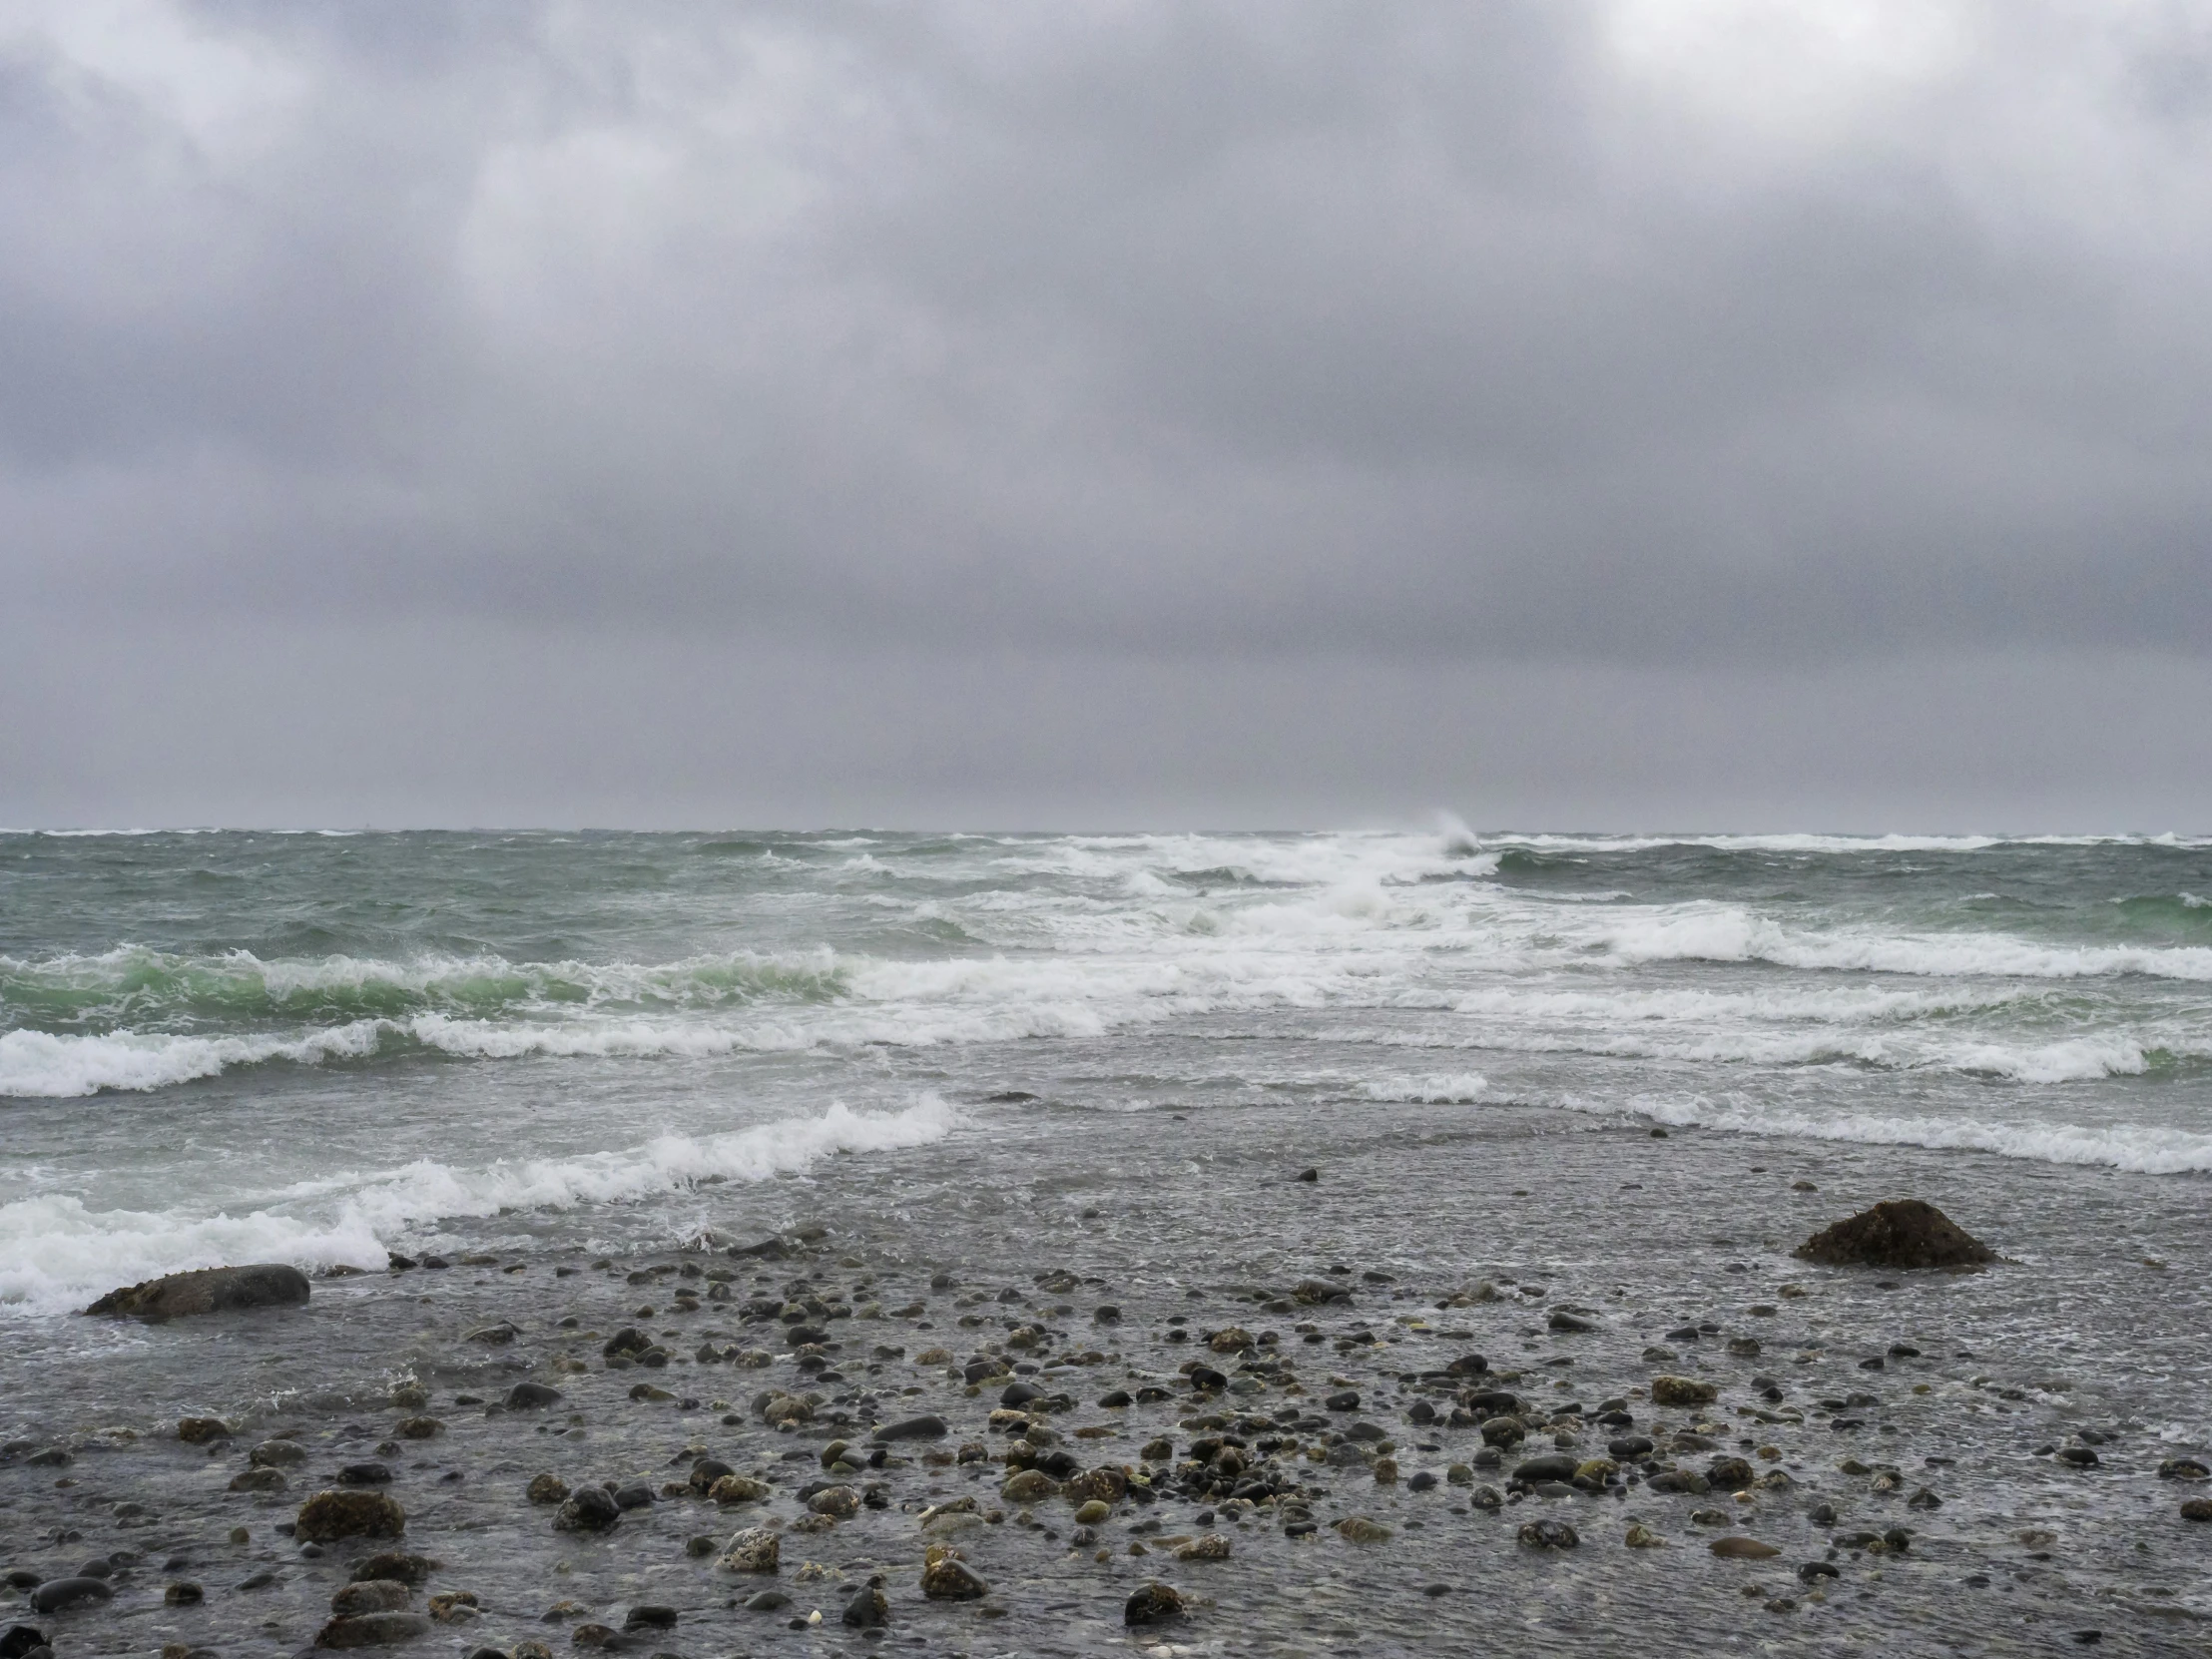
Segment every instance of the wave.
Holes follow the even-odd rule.
[[[466,957],[433,953],[398,961],[340,955],[263,960],[248,950],[191,956],[127,944],[99,954],[64,954],[34,959],[0,956],[0,1006],[43,1021],[158,1026],[164,1022],[389,1019],[422,1010],[486,1018],[518,1010],[613,1006],[697,1008],[772,1001],[823,1001],[845,994],[844,966],[827,947],[785,954],[738,952],[658,963],[515,962],[494,954]]]
[[[1359,1083],[1358,1092],[1362,1098],[1381,1103],[1444,1104],[1467,1104],[1482,1098],[1488,1086],[1487,1078],[1478,1073],[1464,1072],[1446,1075],[1409,1078],[1368,1079]]]
[[[2091,847],[2124,846],[2189,849],[2212,846],[2212,838],[2183,836],[2172,832],[2153,834],[2114,833],[2077,835],[1906,834],[1856,835],[1792,832],[1761,834],[1593,834],[1523,833],[1496,831],[1473,836],[1466,844],[1486,849],[1512,847],[1571,852],[1627,852],[1687,847],[1726,851],[1799,853],[1971,852],[2018,847]]]
[[[1722,1105],[1707,1101],[1666,1101],[1637,1097],[1628,1108],[1660,1123],[1766,1136],[1983,1152],[2011,1158],[2066,1165],[2101,1166],[2136,1173],[2161,1175],[2212,1172],[2212,1135],[2134,1124],[2101,1127],[1848,1112],[1824,1117],[1797,1111]],[[1569,1109],[1614,1116],[1621,1109],[1617,1103],[1565,1101]]]
[[[1923,934],[1816,933],[1794,928],[1740,907],[1719,905],[1671,915],[1655,915],[1608,925],[1600,934],[1598,947],[1625,965],[1661,961],[1761,961],[1804,970],[1850,970],[1937,976],[2069,979],[2131,974],[2189,981],[2212,981],[2212,946],[2044,945],[2007,935],[1986,933]]]
[[[908,1149],[944,1139],[961,1121],[954,1109],[932,1094],[901,1111],[861,1113],[835,1103],[819,1116],[790,1118],[716,1135],[665,1135],[629,1147],[562,1158],[505,1160],[465,1169],[426,1158],[389,1170],[340,1174],[266,1196],[243,1214],[89,1209],[76,1197],[47,1195],[0,1205],[0,1301],[33,1312],[62,1312],[116,1286],[189,1269],[253,1261],[286,1261],[304,1268],[385,1265],[388,1244],[448,1220],[633,1200],[715,1179],[754,1182],[807,1169],[829,1155]]]

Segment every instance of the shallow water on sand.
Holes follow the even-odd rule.
[[[1478,1645],[1588,1653],[1725,1651],[2043,1652],[2094,1629],[2109,1652],[2204,1652],[2212,1528],[2183,1521],[2161,1461],[2206,1448],[2206,1252],[2195,1184],[1951,1152],[1764,1140],[1537,1109],[1484,1115],[1419,1106],[1368,1124],[1260,1102],[1126,1126],[1095,1112],[977,1103],[941,1142],[635,1206],[589,1246],[524,1215],[469,1223],[454,1244],[489,1265],[320,1281],[307,1311],[153,1327],[26,1328],[9,1406],[36,1445],[75,1444],[74,1488],[14,1457],[2,1475],[15,1554],[41,1570],[121,1547],[147,1556],[114,1606],[76,1617],[83,1652],[187,1641],[222,1651],[293,1651],[309,1639],[358,1544],[308,1563],[270,1530],[339,1464],[389,1448],[412,1547],[445,1563],[429,1589],[470,1588],[488,1610],[455,1643],[567,1637],[540,1616],[566,1598],[618,1629],[630,1604],[676,1605],[681,1621],[656,1652],[850,1651],[837,1610],[871,1571],[888,1576],[896,1643],[955,1653],[1123,1651],[1122,1601],[1138,1582],[1161,1577],[1200,1602],[1164,1639],[1203,1652],[1430,1652]],[[940,1342],[961,1362],[995,1348],[1075,1402],[1056,1427],[1105,1426],[1080,1461],[1130,1463],[1157,1433],[1186,1455],[1210,1413],[1376,1423],[1394,1452],[1399,1480],[1379,1485],[1367,1461],[1300,1462],[1315,1429],[1286,1430],[1318,1533],[1294,1539],[1273,1508],[1237,1518],[1213,1501],[1123,1505],[1082,1550],[1063,1501],[959,1537],[993,1594],[981,1607],[920,1599],[918,1507],[968,1493],[992,1507],[1002,1468],[886,1468],[887,1504],[814,1536],[786,1533],[783,1588],[829,1624],[806,1632],[729,1604],[757,1587],[683,1554],[684,1538],[806,1512],[794,1495],[827,1438],[927,1409],[945,1416],[954,1442],[1007,1443],[984,1422],[1004,1378],[971,1396],[944,1365],[914,1362]],[[1478,1452],[1480,1431],[1410,1422],[1422,1376],[1469,1352],[1533,1406],[1626,1397],[1638,1431],[1660,1440],[1702,1418],[1716,1449],[1668,1458],[1687,1467],[1772,1445],[1789,1490],[1526,1498],[1485,1513],[1454,1483],[1410,1485]],[[672,1307],[673,1276],[633,1287],[630,1271],[682,1263],[735,1274],[738,1295],[807,1281],[831,1302],[893,1316],[835,1321],[819,1422],[781,1436],[746,1411],[758,1390],[809,1383],[788,1355],[758,1372],[690,1359],[698,1341],[762,1342],[727,1306]],[[1809,1268],[1786,1252],[1823,1222],[1899,1191],[1927,1195],[2014,1259],[1979,1275],[1880,1275]],[[633,1514],[603,1543],[562,1538],[522,1495],[531,1476],[678,1482],[701,1450],[780,1482],[778,1498],[741,1514],[678,1498]],[[1174,1318],[1202,1333],[1237,1324],[1291,1363],[1299,1384],[1196,1399],[1176,1374],[1195,1346],[1166,1341]],[[259,1438],[289,1428],[315,1452],[288,1492],[260,1498],[224,1490]],[[812,1223],[830,1234],[787,1262],[647,1248],[677,1232],[753,1238]],[[642,1323],[678,1357],[665,1372],[604,1369],[602,1338]],[[415,1379],[447,1430],[433,1442],[392,1442],[391,1388]],[[1255,1300],[1341,1267],[1354,1303],[1272,1314]],[[551,1421],[483,1410],[518,1377],[551,1381],[568,1395]],[[1666,1372],[1715,1382],[1715,1406],[1670,1412],[1630,1394]],[[165,1420],[205,1412],[233,1420],[237,1447],[215,1455],[162,1437]],[[1191,1564],[1128,1546],[1213,1529],[1233,1540],[1229,1561]],[[188,1615],[160,1608],[161,1561],[182,1556],[211,1597]],[[1538,1511],[1577,1528],[1574,1551],[1525,1549],[1516,1529]],[[1772,1561],[1715,1559],[1710,1539],[1738,1533],[1776,1545]],[[1092,1402],[1141,1379],[1167,1384],[1170,1399],[1114,1409]],[[2037,1450],[2100,1435],[2098,1466],[2076,1470]],[[1356,1513],[1391,1528],[1388,1541],[1357,1545],[1331,1528]],[[1904,1554],[1849,1548],[1852,1535],[1907,1526]],[[1543,1432],[1476,1478],[1499,1487],[1519,1455],[1552,1449]],[[1004,1348],[1012,1327],[1062,1333],[1039,1353]],[[1356,1414],[1321,1410],[1336,1378],[1361,1391]],[[1594,1331],[1552,1333],[1548,1311],[1581,1309]],[[496,1349],[468,1335],[502,1319],[520,1334]],[[105,1450],[97,1429],[122,1421],[144,1438]],[[1437,1307],[1485,1278],[1500,1300]],[[1632,1520],[1666,1538],[1656,1550],[1623,1546]],[[278,1571],[274,1587],[233,1591],[258,1563]],[[1905,1476],[1890,1495],[1845,1460]],[[1600,1456],[1609,1430],[1591,1426],[1575,1454]],[[675,1397],[633,1401],[641,1377]],[[1054,1354],[1105,1356],[1061,1370]]]

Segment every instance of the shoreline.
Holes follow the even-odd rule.
[[[1485,1643],[1604,1652],[1629,1630],[1649,1652],[1893,1650],[1941,1639],[1975,1651],[2038,1650],[2095,1628],[2106,1651],[2197,1651],[2212,1631],[2189,1602],[2212,1532],[2178,1513],[2208,1486],[2156,1471],[2201,1450],[2044,1375],[2011,1305],[2059,1270],[2034,1259],[1970,1280],[1814,1268],[1781,1253],[1849,1202],[1777,1180],[1818,1154],[1770,1141],[1584,1125],[1498,1158],[1477,1200],[1440,1188],[1419,1147],[1387,1153],[1403,1213],[1385,1217],[1351,1153],[1307,1185],[1275,1166],[1238,1201],[1302,1268],[1253,1275],[1167,1215],[1146,1236],[1188,1239],[1170,1274],[1145,1242],[1109,1238],[1110,1200],[1007,1251],[943,1208],[904,1219],[869,1203],[880,1165],[733,1198],[805,1211],[776,1240],[604,1258],[572,1243],[459,1252],[447,1268],[317,1279],[307,1307],[112,1330],[134,1352],[174,1351],[215,1410],[49,1422],[0,1454],[8,1569],[48,1579],[109,1555],[112,1599],[34,1616],[21,1589],[0,1613],[45,1631],[57,1653],[299,1653],[363,1560],[394,1551],[438,1562],[379,1616],[401,1652],[720,1654],[855,1650],[863,1640],[944,1653],[1129,1651],[1403,1652]],[[1606,1261],[1473,1277],[1449,1263],[1407,1268],[1423,1200],[1445,1198],[1561,1231],[1558,1194],[1669,1171],[1795,1221],[1754,1220],[1777,1244],[1668,1241],[1671,1263],[1613,1223]],[[323,1489],[391,1497],[406,1513],[400,1534],[300,1544],[280,1531]],[[930,1545],[950,1545],[987,1594],[940,1601],[921,1590]],[[607,1531],[557,1529],[553,1487],[611,1489]],[[716,1564],[746,1530],[778,1539],[778,1573],[735,1572]],[[1159,1624],[1124,1625],[1129,1598],[1155,1582],[1180,1591],[1188,1610]],[[878,1575],[889,1621],[871,1632],[842,1618]],[[197,1444],[177,1436],[180,1416],[221,1415],[224,1430]],[[1131,1228],[1159,1198],[1136,1177],[1119,1202]],[[1882,1185],[1931,1168],[1930,1156],[1878,1159]],[[365,1345],[346,1365],[308,1355],[319,1337]],[[1501,1190],[1540,1168],[1554,1184],[1548,1200]],[[553,1401],[507,1403],[517,1384],[558,1390]],[[171,1583],[199,1584],[199,1602],[165,1601]],[[1213,1131],[1253,1155],[1247,1125]]]

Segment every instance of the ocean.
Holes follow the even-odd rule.
[[[0,836],[0,1095],[7,1120],[0,1224],[0,1309],[48,1315],[121,1282],[244,1258],[371,1266],[499,1214],[598,1236],[679,1227],[699,1183],[803,1173],[837,1153],[884,1159],[1013,1119],[1095,1114],[1141,1126],[1230,1104],[1267,1111],[1312,1147],[1435,1107],[1470,1123],[1535,1107],[1789,1139],[1900,1144],[2168,1176],[2212,1171],[2212,842],[2174,838],[1480,834],[1443,832],[1255,834],[30,833]]]

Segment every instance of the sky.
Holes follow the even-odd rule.
[[[1408,823],[1445,809],[1483,829],[2212,830],[2212,10],[2180,0],[1100,0],[1084,5],[509,0],[316,7],[267,0],[0,0],[0,826],[418,825],[1136,827]]]

